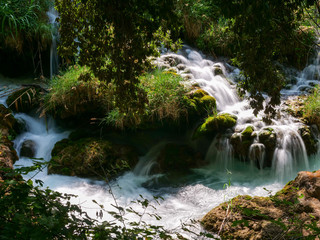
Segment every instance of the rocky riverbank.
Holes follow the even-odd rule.
[[[272,196],[264,197],[239,196],[216,207],[203,217],[202,224],[207,231],[218,233],[224,239],[307,239],[317,239],[320,233],[320,170],[313,172],[299,172],[298,176],[287,184],[283,189]]]

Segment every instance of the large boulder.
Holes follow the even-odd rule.
[[[265,197],[238,196],[230,201],[222,204],[212,210],[202,218],[202,224],[207,231],[218,233],[222,239],[253,239],[257,240],[262,239],[313,239],[320,234],[320,170],[313,172],[300,172],[294,181],[290,182],[280,191],[273,196]]]
[[[114,177],[134,166],[138,160],[138,155],[132,147],[123,145],[115,144],[108,141],[94,138],[83,138],[74,141],[67,139],[65,139],[57,143],[52,151],[52,157],[48,169],[48,174],[60,174],[72,176],[105,178],[108,177]]]
[[[208,117],[203,124],[199,126],[194,134],[193,138],[195,139],[201,137],[201,136],[212,135],[217,133],[226,131],[227,129],[232,128],[236,125],[237,119],[237,117],[228,113],[223,113],[216,116],[214,116]]]
[[[216,99],[208,94],[207,92],[202,89],[195,89],[186,95],[184,100],[186,103],[188,111],[188,117],[190,121],[197,120],[202,116],[207,115],[205,114],[210,114],[215,111],[216,107]]]

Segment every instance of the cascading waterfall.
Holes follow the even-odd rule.
[[[58,30],[57,24],[56,20],[58,16],[58,12],[53,8],[55,7],[51,7],[47,14],[50,23],[52,27],[52,41],[50,51],[50,79],[52,79],[52,77],[58,73],[58,67],[59,63],[57,50],[57,46]]]
[[[272,124],[268,125],[262,121],[263,114],[254,115],[253,110],[250,106],[248,100],[240,100],[236,92],[234,78],[238,75],[240,71],[226,64],[226,66],[230,68],[231,72],[229,74],[224,65],[210,60],[204,59],[201,54],[188,48],[182,50],[179,54],[170,53],[163,55],[156,61],[159,67],[174,71],[186,77],[198,85],[216,99],[218,111],[232,114],[238,117],[235,133],[239,133],[251,124],[254,128],[257,136],[255,140],[255,144],[251,147],[251,157],[256,160],[262,168],[265,156],[265,150],[259,141],[259,133],[265,129],[272,128],[275,132],[277,137],[277,141],[272,162],[272,168],[280,181],[294,177],[298,169],[309,169],[308,160],[304,143],[298,133],[298,131],[302,124],[296,119],[278,109],[278,111],[281,116],[278,120],[273,120]],[[210,158],[217,162],[219,166],[223,166],[228,169],[234,165],[233,161],[231,145],[226,143],[226,138],[222,139],[219,134],[209,148],[206,159]],[[316,62],[304,70],[299,78],[298,85],[303,85],[313,83],[317,80],[307,80],[303,77],[317,75],[319,69]],[[221,150],[219,146],[222,144],[225,147]],[[295,89],[296,85],[291,87]]]
[[[120,206],[127,207],[131,206],[138,211],[142,209],[132,201],[142,196],[151,200],[154,195],[162,196],[163,200],[156,210],[151,209],[163,218],[159,221],[145,214],[143,220],[152,224],[161,225],[168,229],[181,229],[181,223],[186,223],[192,219],[198,220],[214,207],[227,200],[238,195],[251,195],[266,196],[270,193],[264,190],[265,189],[275,192],[283,186],[283,181],[294,177],[298,171],[308,169],[308,161],[304,144],[297,130],[304,124],[280,111],[281,116],[278,120],[274,120],[271,125],[267,125],[261,121],[262,115],[255,116],[247,100],[240,100],[236,93],[233,77],[239,74],[239,70],[225,64],[215,62],[204,58],[200,53],[186,47],[178,54],[164,54],[156,61],[160,67],[176,71],[187,79],[189,84],[197,84],[217,99],[218,111],[234,114],[238,117],[237,124],[234,130],[237,134],[249,125],[253,126],[257,135],[249,150],[249,156],[251,163],[236,161],[233,156],[230,141],[231,132],[216,137],[211,144],[206,157],[210,165],[199,169],[194,169],[186,182],[177,186],[164,186],[160,188],[145,188],[145,183],[151,180],[150,171],[152,165],[164,143],[160,143],[152,148],[140,161],[134,170],[126,173],[110,183],[113,192]],[[92,202],[93,199],[104,205],[107,211],[114,211],[113,205],[114,200],[110,193],[109,186],[102,181],[56,175],[47,175],[45,170],[35,177],[43,180],[45,185],[56,191],[78,195],[78,198],[72,199],[73,203],[79,204],[92,218],[96,218],[96,213],[100,208]],[[24,141],[33,140],[36,146],[36,157],[49,160],[51,151],[56,141],[67,137],[70,132],[61,130],[54,125],[52,121],[47,122],[22,114],[14,115],[26,122],[27,130],[15,139],[15,147],[18,153]],[[264,160],[267,153],[265,146],[260,141],[258,133],[272,127],[277,137],[275,150],[272,159],[272,167],[264,169]],[[15,165],[29,165],[31,160],[23,156]],[[295,86],[286,91],[289,95],[298,90]],[[110,216],[105,213],[101,220],[110,220]],[[125,217],[135,221],[135,217],[129,214]],[[320,169],[320,164],[313,165],[314,169]],[[232,183],[228,188],[223,188],[224,184]],[[301,74],[299,82],[303,82]],[[230,174],[226,174],[226,170],[230,170]],[[260,168],[257,168],[257,161]],[[305,72],[309,71],[306,67]]]

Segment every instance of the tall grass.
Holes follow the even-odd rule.
[[[303,115],[304,118],[307,119],[310,124],[316,124],[320,129],[320,87],[319,85],[315,87],[313,93],[308,96],[305,101]]]
[[[44,112],[52,112],[56,114],[60,114],[64,112],[69,112],[73,115],[82,114],[80,113],[87,110],[82,107],[91,102],[96,104],[99,100],[106,99],[110,95],[104,92],[104,84],[95,79],[89,72],[89,69],[86,67],[80,67],[76,65],[70,67],[66,72],[53,78],[50,85],[50,92],[45,96],[44,103]],[[93,105],[90,107],[94,107]]]
[[[146,108],[146,114],[150,116],[153,119],[161,120],[166,118],[167,119],[178,120],[182,116],[187,114],[187,107],[184,101],[184,97],[186,92],[190,91],[190,89],[182,84],[183,78],[175,73],[169,72],[164,72],[158,69],[153,72],[147,74],[140,77],[141,88],[145,90],[147,94],[148,102],[149,102]]]
[[[25,41],[29,41],[35,38],[39,37],[42,43],[51,41],[51,29],[47,17],[45,13],[53,3],[53,1],[47,0],[0,0],[0,38],[5,45],[14,48],[18,50],[22,50],[22,47]]]

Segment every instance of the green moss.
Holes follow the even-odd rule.
[[[254,131],[254,127],[252,126],[247,126],[241,133],[242,137],[248,138],[252,136],[252,134]]]
[[[106,177],[104,172],[108,173],[108,177],[113,177],[135,165],[138,160],[138,157],[134,149],[128,146],[114,144],[108,141],[92,138],[84,138],[74,141],[65,139],[57,143],[52,151],[52,158],[48,167],[48,173],[54,173],[85,177],[97,177],[101,178]]]
[[[201,89],[199,89],[195,91],[192,93],[192,98],[201,98],[208,95],[208,94],[205,90]]]
[[[237,117],[233,115],[227,113],[223,113],[216,116],[212,116],[207,118],[203,124],[197,129],[193,137],[194,139],[205,135],[213,134],[218,132],[222,132],[229,128],[231,128],[235,126],[237,121]]]

